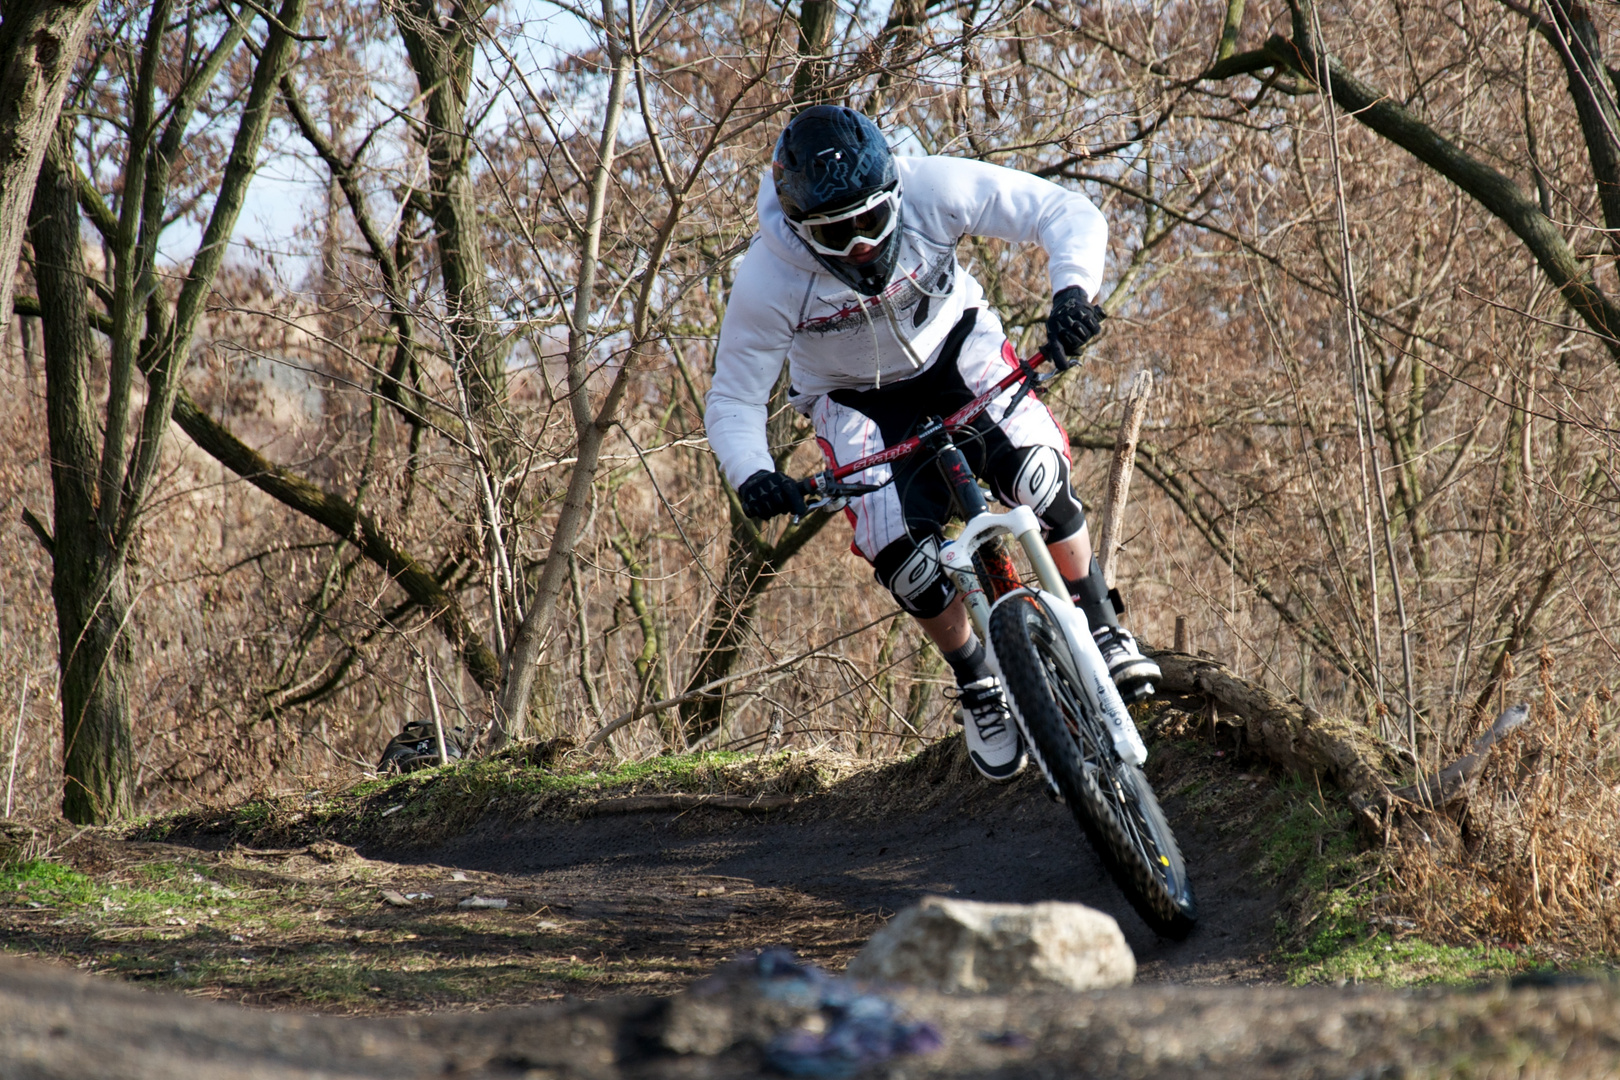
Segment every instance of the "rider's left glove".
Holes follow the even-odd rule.
[[[797,482],[782,472],[760,469],[746,479],[738,488],[738,496],[744,511],[750,518],[767,519],[790,512],[799,517],[807,516],[808,510]]]
[[[1074,365],[1074,355],[1090,340],[1099,333],[1101,321],[1105,314],[1100,307],[1091,303],[1082,289],[1077,286],[1068,286],[1055,294],[1051,311],[1046,323],[1048,339],[1044,352],[1060,372]]]

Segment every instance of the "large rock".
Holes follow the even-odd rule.
[[[846,974],[856,978],[902,983],[939,992],[998,993],[1045,990],[1086,990],[1130,985],[1135,975],[1135,959],[1115,920],[1107,914],[1077,903],[1047,902],[1030,905],[986,903],[931,897],[891,918],[850,963]]]

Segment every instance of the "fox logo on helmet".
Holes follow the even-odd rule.
[[[811,213],[859,201],[869,193],[892,185],[898,177],[887,143],[871,118],[842,106],[815,106],[798,115],[787,125],[777,143],[773,157],[772,176],[783,211],[790,219],[799,220]]]

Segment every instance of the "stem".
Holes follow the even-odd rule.
[[[25,671],[23,678],[9,766],[6,790],[5,818],[10,819],[12,815],[14,778],[20,745],[20,739],[25,713],[30,674]]]
[[[424,652],[422,656],[423,671],[434,727],[440,766],[447,764],[449,760],[445,740],[443,719],[432,675],[432,666]]]
[[[1125,410],[1116,440],[1104,500],[1100,514],[1101,523],[1096,542],[1096,552],[1107,587],[1113,588],[1116,582],[1116,563],[1114,558],[1122,530],[1124,512],[1133,470],[1136,448],[1152,387],[1151,372],[1142,371],[1135,376],[1126,397]]]

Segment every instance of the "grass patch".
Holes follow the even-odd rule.
[[[140,866],[125,880],[101,880],[54,862],[36,859],[0,865],[0,905],[71,916],[91,912],[100,915],[117,915],[122,921],[153,925],[157,918],[168,917],[171,925],[184,926],[187,915],[195,919],[218,916],[226,910],[245,907],[239,892],[202,874],[197,865],[165,863]]]
[[[522,747],[493,757],[364,781],[344,791],[266,797],[231,808],[184,812],[144,823],[127,834],[138,840],[196,841],[210,836],[252,847],[279,847],[325,839],[399,849],[432,847],[492,816],[509,821],[585,815],[597,799],[665,793],[764,795],[799,795],[825,790],[844,764],[793,750],[767,756],[712,752],[619,763],[576,757],[545,765],[535,765],[533,748]]]
[[[1280,959],[1290,984],[1375,982],[1393,986],[1471,984],[1548,967],[1531,952],[1486,943],[1452,944],[1420,937],[1413,921],[1386,913],[1393,887],[1389,870],[1377,852],[1361,850],[1348,809],[1338,802],[1326,803],[1317,791],[1296,779],[1279,782],[1261,824],[1261,868],[1274,879],[1291,882],[1288,915],[1279,920]]]
[[[1304,948],[1290,955],[1288,974],[1291,984],[1376,982],[1397,987],[1417,985],[1465,985],[1551,967],[1525,951],[1490,944],[1450,945],[1379,930],[1353,912],[1364,906],[1341,897],[1331,901],[1341,912],[1310,936]]]

